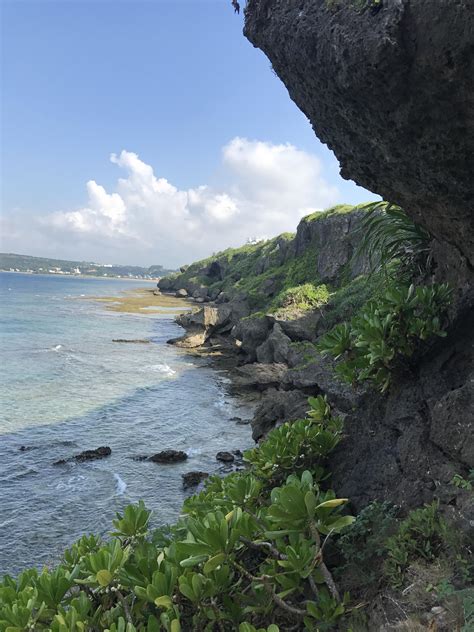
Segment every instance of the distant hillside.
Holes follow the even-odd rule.
[[[75,275],[127,278],[154,278],[161,277],[174,271],[165,268],[160,265],[154,265],[147,268],[138,266],[133,266],[109,264],[101,264],[92,262],[80,261],[70,261],[64,260],[30,256],[11,253],[0,253],[0,270],[5,271]]]

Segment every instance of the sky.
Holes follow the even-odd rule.
[[[262,52],[252,47],[242,34],[243,16],[234,14],[229,0],[0,0],[2,39],[1,62],[1,202],[0,249],[5,252],[123,264],[179,266],[231,246],[241,245],[249,238],[269,237],[295,229],[301,216],[340,203],[358,203],[375,199],[374,195],[339,176],[339,165],[331,151],[317,140],[308,121],[293,102]]]

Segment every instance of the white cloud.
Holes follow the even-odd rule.
[[[118,179],[115,192],[107,192],[104,187],[92,180],[87,183],[88,204],[76,210],[54,212],[41,218],[39,231],[49,230],[49,237],[71,247],[70,258],[78,258],[80,248],[84,257],[135,263],[158,263],[174,266],[194,260],[226,247],[240,245],[253,235],[273,235],[294,229],[301,216],[336,203],[339,191],[325,181],[318,158],[289,144],[281,145],[235,137],[222,149],[222,162],[227,185],[220,188],[205,185],[182,191],[167,180],[156,176],[152,167],[141,160],[137,154],[124,150],[119,154],[111,154],[110,161],[126,172],[125,177]]]

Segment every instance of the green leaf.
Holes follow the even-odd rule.
[[[209,574],[217,568],[223,563],[227,556],[223,553],[219,553],[208,560],[204,566],[203,570],[205,574]]]
[[[106,569],[105,569],[98,571],[96,575],[96,579],[100,586],[105,587],[109,585],[112,580],[112,575],[110,571]]]
[[[167,609],[171,608],[173,604],[171,599],[168,595],[164,595],[155,599],[154,602],[158,607]]]
[[[332,508],[337,507],[349,501],[348,500],[347,498],[341,498],[339,499],[335,498],[337,499],[332,499],[324,502],[318,505],[317,505],[316,509],[327,508]]]

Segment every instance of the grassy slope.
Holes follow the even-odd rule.
[[[282,260],[280,248],[286,241],[290,249],[295,233],[285,233],[267,241],[235,248],[230,248],[187,266],[186,271],[171,275],[177,286],[185,287],[191,283],[207,286],[211,290],[222,290],[232,295],[243,291],[248,294],[253,312],[276,310],[282,306],[289,289],[312,283],[318,294],[325,294],[325,288],[318,277],[316,264],[317,252],[315,246],[310,246],[298,257],[291,252]],[[375,279],[360,278],[347,282],[342,279],[332,287],[328,287],[330,295],[328,306],[331,313],[330,317],[335,322],[351,314],[353,310],[362,305],[372,295],[375,285]],[[307,223],[318,221],[328,217],[360,210],[360,206],[343,205],[341,204],[321,212],[317,212],[305,217],[300,221]],[[220,262],[225,269],[224,279],[215,281],[205,274],[206,268],[214,262]],[[265,296],[262,289],[267,281],[274,281],[275,291],[272,297]],[[303,298],[296,308],[303,309],[313,306]],[[262,262],[266,261],[264,270],[258,269]]]

